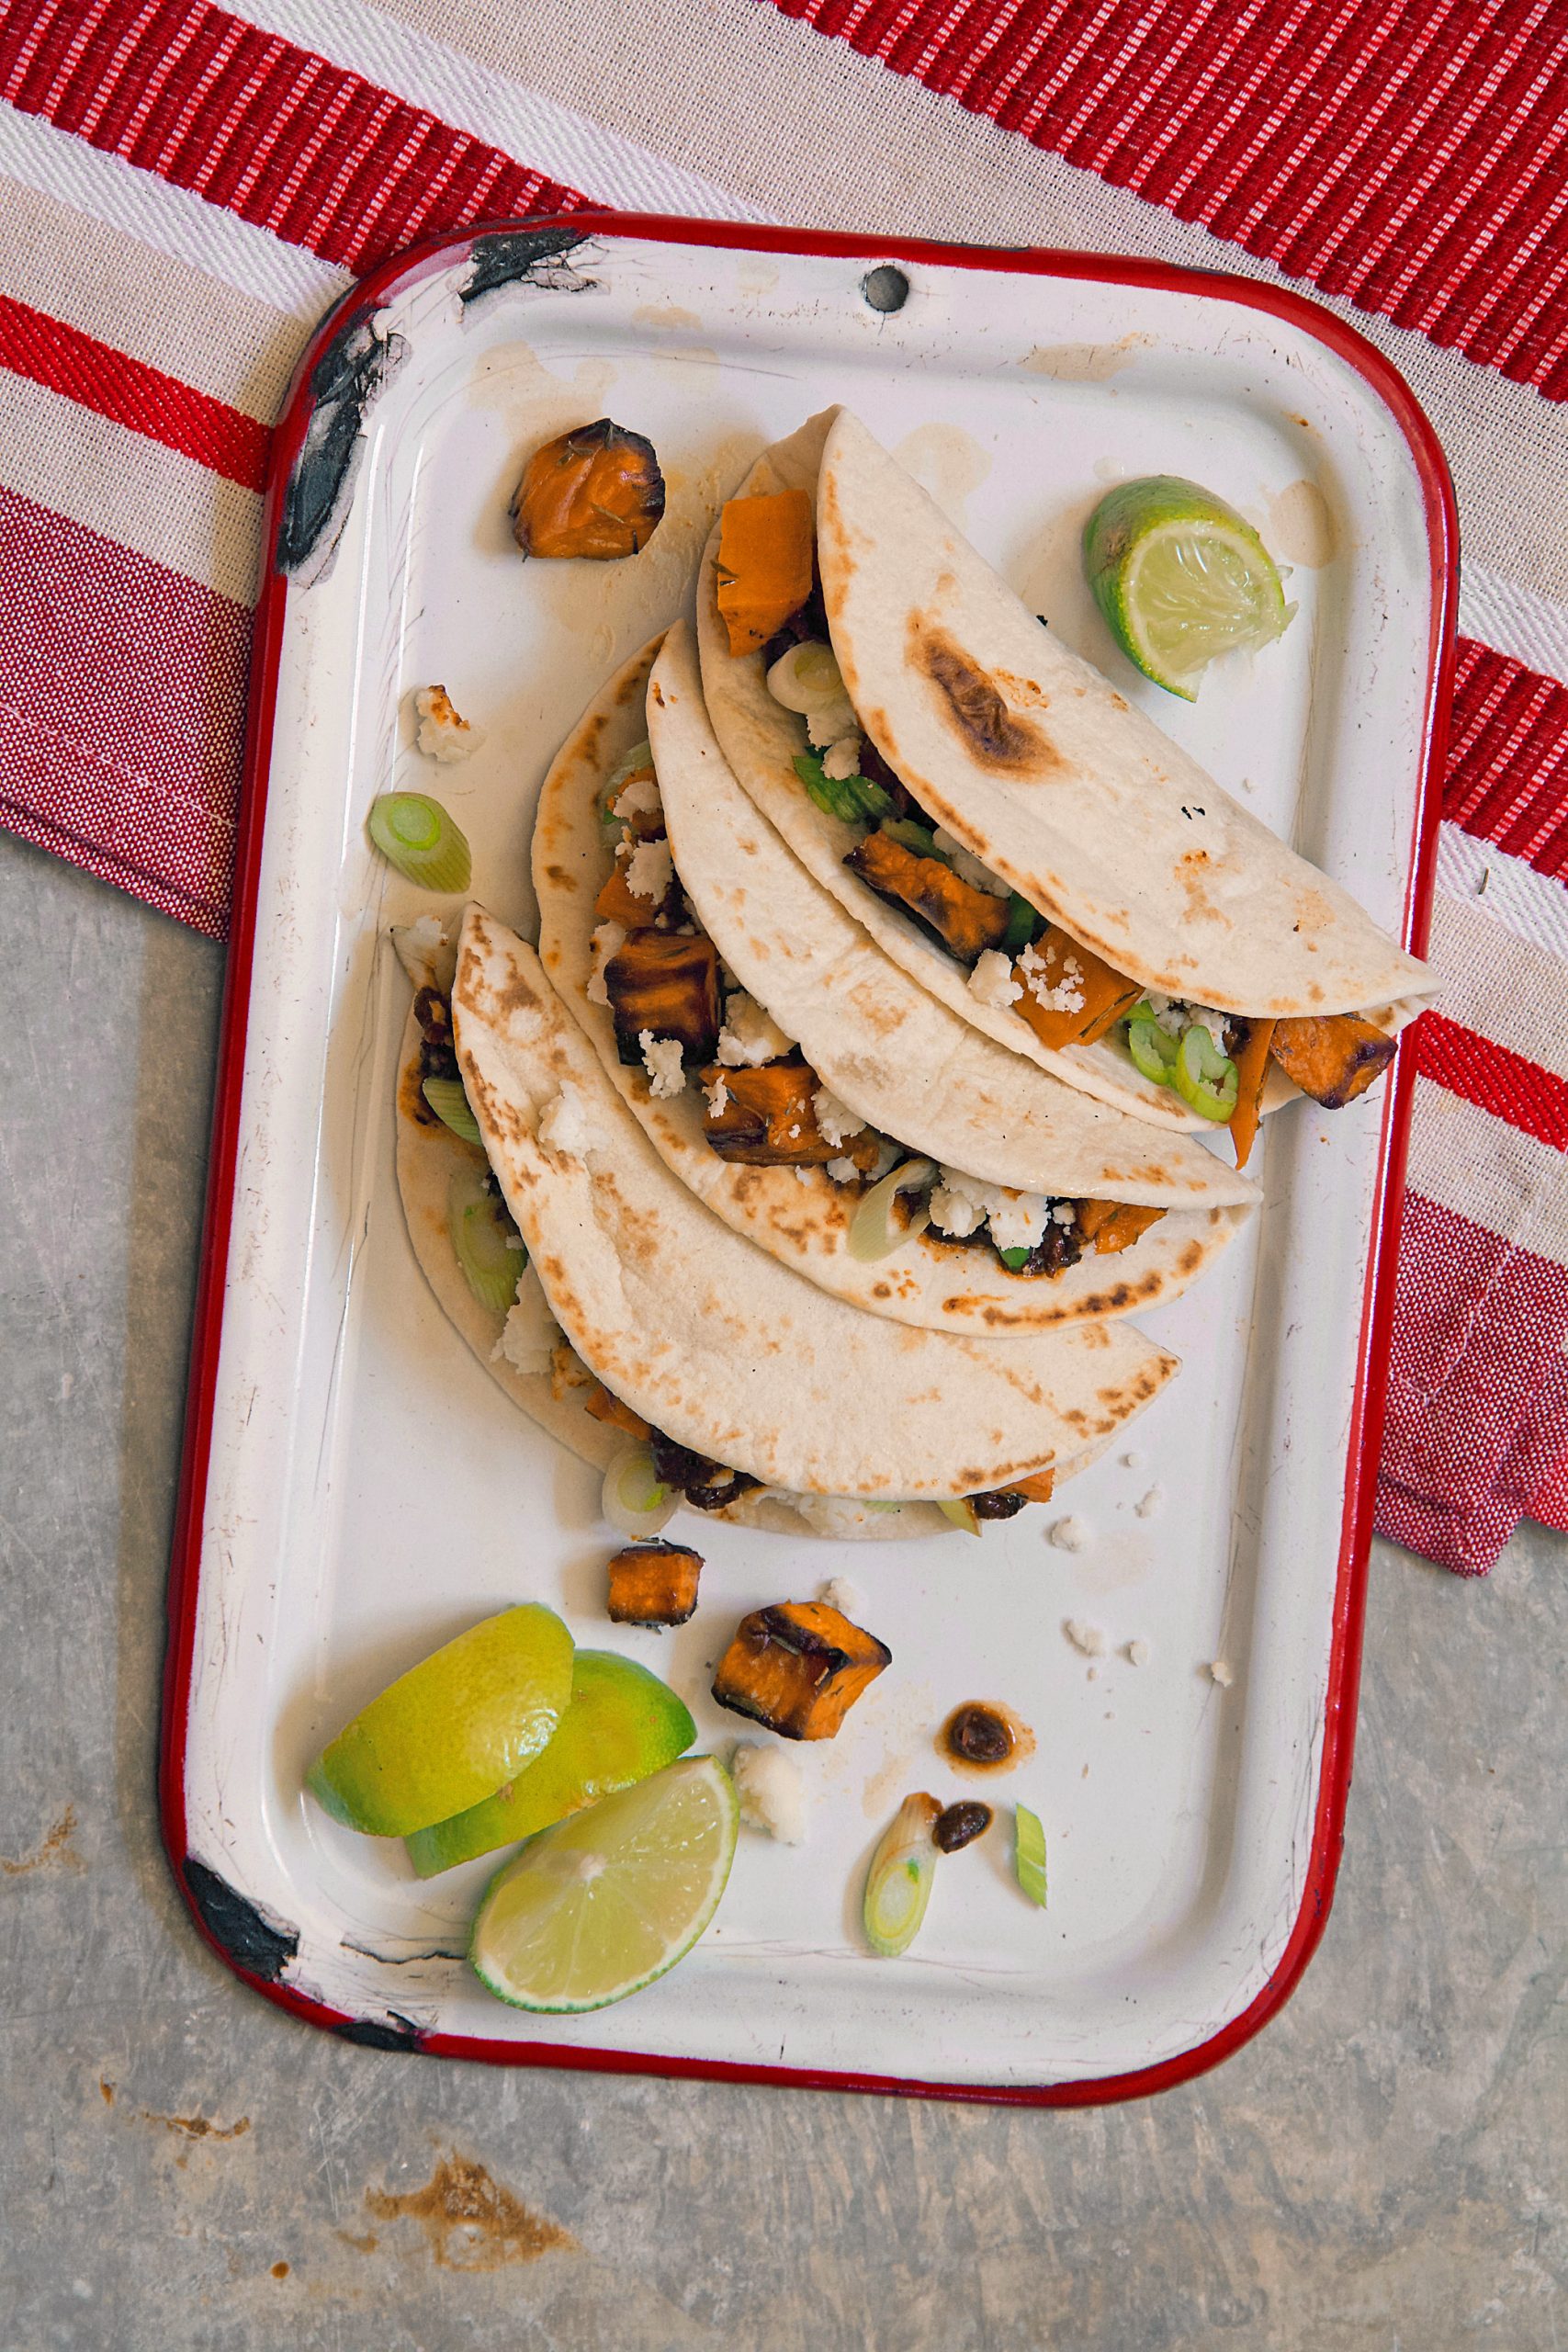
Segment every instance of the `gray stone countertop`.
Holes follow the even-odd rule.
[[[1527,1527],[1485,1584],[1470,1586],[1385,1545],[1375,1552],[1347,1857],[1326,1939],[1288,2009],[1222,2069],[1152,2101],[1049,2113],[466,2065],[346,2046],[293,2021],[243,1989],[197,1940],[161,1855],[153,1794],[164,1591],[222,956],[213,945],[15,842],[0,838],[0,924],[14,971],[0,1088],[4,1430],[0,1848],[4,2095],[0,2137],[0,2348],[236,2352],[247,2346],[635,2352],[1154,2352],[1166,2346],[1558,2352],[1568,2321],[1557,2300],[1568,2261],[1568,1905],[1564,1863],[1564,1543]]]

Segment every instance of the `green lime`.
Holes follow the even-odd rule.
[[[1147,677],[1181,698],[1195,700],[1204,669],[1218,656],[1238,649],[1258,650],[1280,638],[1297,609],[1285,602],[1280,574],[1258,534],[1233,509],[1195,483],[1177,477],[1154,476],[1122,483],[1099,503],[1085,526],[1083,553],[1089,584],[1119,647]]]
[[[522,1604],[478,1623],[411,1669],[373,1700],[321,1753],[306,1777],[312,1792],[333,1818],[371,1835],[405,1836],[464,1811],[517,1774],[550,1740],[570,1695],[574,1643],[556,1613],[538,1604]]]
[[[570,1814],[659,1770],[680,1756],[695,1739],[695,1724],[682,1702],[646,1668],[614,1654],[578,1650],[573,1664],[570,1700],[547,1747],[523,1772],[485,1800],[455,1816],[415,1833],[406,1842],[415,1871],[423,1878],[500,1847],[517,1843]]]
[[[713,1917],[729,1874],[737,1838],[738,1805],[729,1776],[714,1758],[685,1758],[539,1833],[492,1881],[476,1919],[468,1958],[481,1982],[502,2000],[534,2012],[566,2013],[599,2008],[641,1989],[672,1967],[694,1943]]]

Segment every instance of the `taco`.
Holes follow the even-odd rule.
[[[1122,1314],[1179,1296],[1235,1236],[1248,1215],[1255,1189],[1195,1141],[1155,1130],[1064,1085],[979,1035],[909,980],[795,858],[734,781],[707,724],[691,633],[682,623],[627,663],[585,714],[546,777],[536,820],[533,860],[545,970],[596,1046],[609,1077],[668,1167],[727,1224],[820,1286],[874,1314],[936,1329],[1017,1334]]]
[[[820,415],[761,458],[712,533],[698,588],[704,690],[719,743],[740,782],[801,858],[907,970],[970,1023],[1086,1091],[1166,1126],[1229,1125],[1239,1165],[1249,1154],[1260,1113],[1299,1089],[1331,1109],[1362,1094],[1391,1061],[1398,1031],[1437,985],[1434,974],[1384,934],[1342,887],[1290,849],[1032,614],[851,413]]]
[[[460,940],[449,1009],[434,977],[416,996],[399,1085],[399,1175],[416,1255],[469,1343],[522,1408],[584,1458],[604,1464],[629,1442],[648,1448],[656,1476],[697,1509],[775,1528],[858,1536],[933,1532],[955,1511],[967,1521],[1011,1515],[1114,1437],[1175,1373],[1175,1360],[1122,1323],[1004,1342],[917,1331],[865,1316],[824,1294],[724,1229],[666,1169],[613,1090],[589,1042],[555,996],[533,951],[479,908],[470,908]],[[456,1082],[481,1141],[453,1132],[463,1114],[440,1091]],[[492,1226],[477,1251],[464,1228],[489,1214]],[[503,1258],[513,1227],[515,1276]]]

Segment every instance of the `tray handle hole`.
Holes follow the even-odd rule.
[[[892,265],[881,265],[869,271],[862,280],[862,293],[866,303],[875,311],[886,314],[895,313],[904,307],[910,290],[909,279],[901,269]]]

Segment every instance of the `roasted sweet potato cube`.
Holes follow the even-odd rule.
[[[1262,1096],[1276,1023],[1266,1020],[1248,1020],[1236,1017],[1232,1020],[1233,1056],[1238,1073],[1237,1102],[1229,1122],[1238,1169],[1247,1165],[1260,1122]],[[1235,1035],[1237,1030],[1246,1033],[1237,1039]]]
[[[716,951],[708,937],[642,931],[631,935],[604,967],[604,986],[612,1011],[620,1060],[630,1067],[642,1063],[639,1037],[646,1031],[657,1038],[678,1038],[685,1059],[700,1061],[715,1054],[721,1018]]]
[[[1396,1040],[1358,1014],[1280,1019],[1275,1023],[1270,1046],[1272,1057],[1298,1088],[1326,1109],[1339,1109],[1364,1092],[1389,1064],[1396,1050]]]
[[[657,773],[650,760],[622,777],[613,797],[605,805],[606,812],[614,815],[635,841],[663,837],[666,828],[661,803],[656,797],[647,808],[639,805],[648,796],[644,787],[653,785],[657,795]]]
[[[647,1441],[651,1433],[651,1425],[611,1392],[603,1383],[597,1382],[583,1400],[584,1409],[595,1419],[622,1430],[629,1436],[639,1441]]]
[[[659,1540],[631,1544],[614,1555],[608,1564],[608,1616],[615,1622],[653,1626],[672,1626],[687,1622],[695,1611],[703,1560],[695,1551]]]
[[[1077,1227],[1085,1241],[1091,1243],[1097,1255],[1116,1254],[1132,1246],[1165,1212],[1157,1206],[1146,1206],[1100,1200],[1082,1200],[1076,1204]]]
[[[888,1647],[823,1602],[790,1602],[761,1609],[743,1619],[718,1667],[712,1688],[714,1699],[726,1707],[756,1719],[785,1737],[812,1741],[834,1736],[850,1707],[892,1659]]]
[[[1024,1497],[1025,1501],[1043,1503],[1052,1499],[1055,1486],[1055,1475],[1054,1467],[1047,1467],[1013,1485],[1004,1491]]]
[[[514,536],[525,555],[539,558],[581,558],[605,561],[637,554],[658,528],[665,508],[665,484],[651,441],[604,417],[561,435],[534,453],[513,497],[512,514]]]
[[[900,904],[931,930],[960,961],[972,965],[983,951],[998,947],[1008,931],[1010,901],[973,888],[939,859],[922,856],[884,831],[870,833],[843,862],[880,895]]]
[[[807,600],[813,586],[814,518],[811,498],[801,489],[732,500],[722,508],[717,564],[716,603],[728,631],[730,654],[737,657],[759,650]]]
[[[1055,1050],[1071,1044],[1089,1044],[1101,1037],[1141,996],[1141,987],[1087,949],[1059,926],[1050,923],[1038,940],[1023,950],[1013,966],[1014,978],[1024,989],[1015,1007],[1043,1045]]]
[[[820,1081],[807,1064],[780,1061],[750,1068],[705,1067],[699,1075],[708,1093],[704,1117],[704,1133],[713,1150],[728,1161],[755,1166],[813,1166],[839,1157],[844,1147],[829,1143],[818,1129],[812,1100]]]

